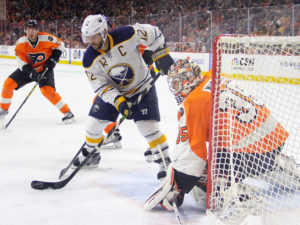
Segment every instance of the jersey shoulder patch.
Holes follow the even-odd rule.
[[[90,67],[94,61],[97,56],[101,55],[101,53],[96,50],[91,46],[89,46],[85,52],[84,54],[82,64],[83,62],[83,67],[86,68]]]
[[[113,45],[117,45],[117,44],[121,43],[130,39],[134,36],[135,32],[135,29],[133,27],[129,26],[124,26],[115,29],[109,33],[113,40]]]

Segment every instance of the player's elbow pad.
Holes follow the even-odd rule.
[[[154,53],[153,51],[145,49],[143,55],[142,54],[143,59],[147,65],[148,67],[153,64],[153,61],[152,56]]]

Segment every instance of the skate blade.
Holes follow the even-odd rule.
[[[122,145],[120,144],[112,144],[108,145],[102,145],[100,149],[104,149],[102,150],[108,149],[106,150],[113,149],[121,149],[122,147]]]
[[[75,123],[75,119],[73,118],[71,119],[69,119],[62,122],[65,124],[71,124]]]
[[[81,168],[81,169],[85,170],[94,169],[99,167],[99,164],[95,165],[86,165]],[[73,165],[72,164],[71,169],[75,170],[73,169],[77,169],[77,167]]]

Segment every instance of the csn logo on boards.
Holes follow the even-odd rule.
[[[235,57],[232,59],[231,66],[232,70],[247,71],[253,71],[255,63],[255,58],[249,57]]]

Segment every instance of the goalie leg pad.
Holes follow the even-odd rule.
[[[144,210],[148,211],[152,209],[156,206],[161,203],[162,207],[169,210],[173,210],[172,204],[173,202],[177,197],[180,193],[180,190],[177,185],[175,180],[174,173],[174,169],[170,166],[168,170],[167,176],[158,188],[146,201],[144,205]]]
[[[206,204],[206,200],[207,194],[203,187],[200,185],[195,185],[190,192],[191,196],[194,198],[198,205],[199,203],[201,206],[205,206]]]
[[[196,202],[202,206],[204,206],[206,205],[207,191],[207,169],[205,169],[200,177],[200,178],[196,184],[191,190],[189,193],[190,193],[193,198],[194,198]],[[207,164],[206,165],[207,167]]]

